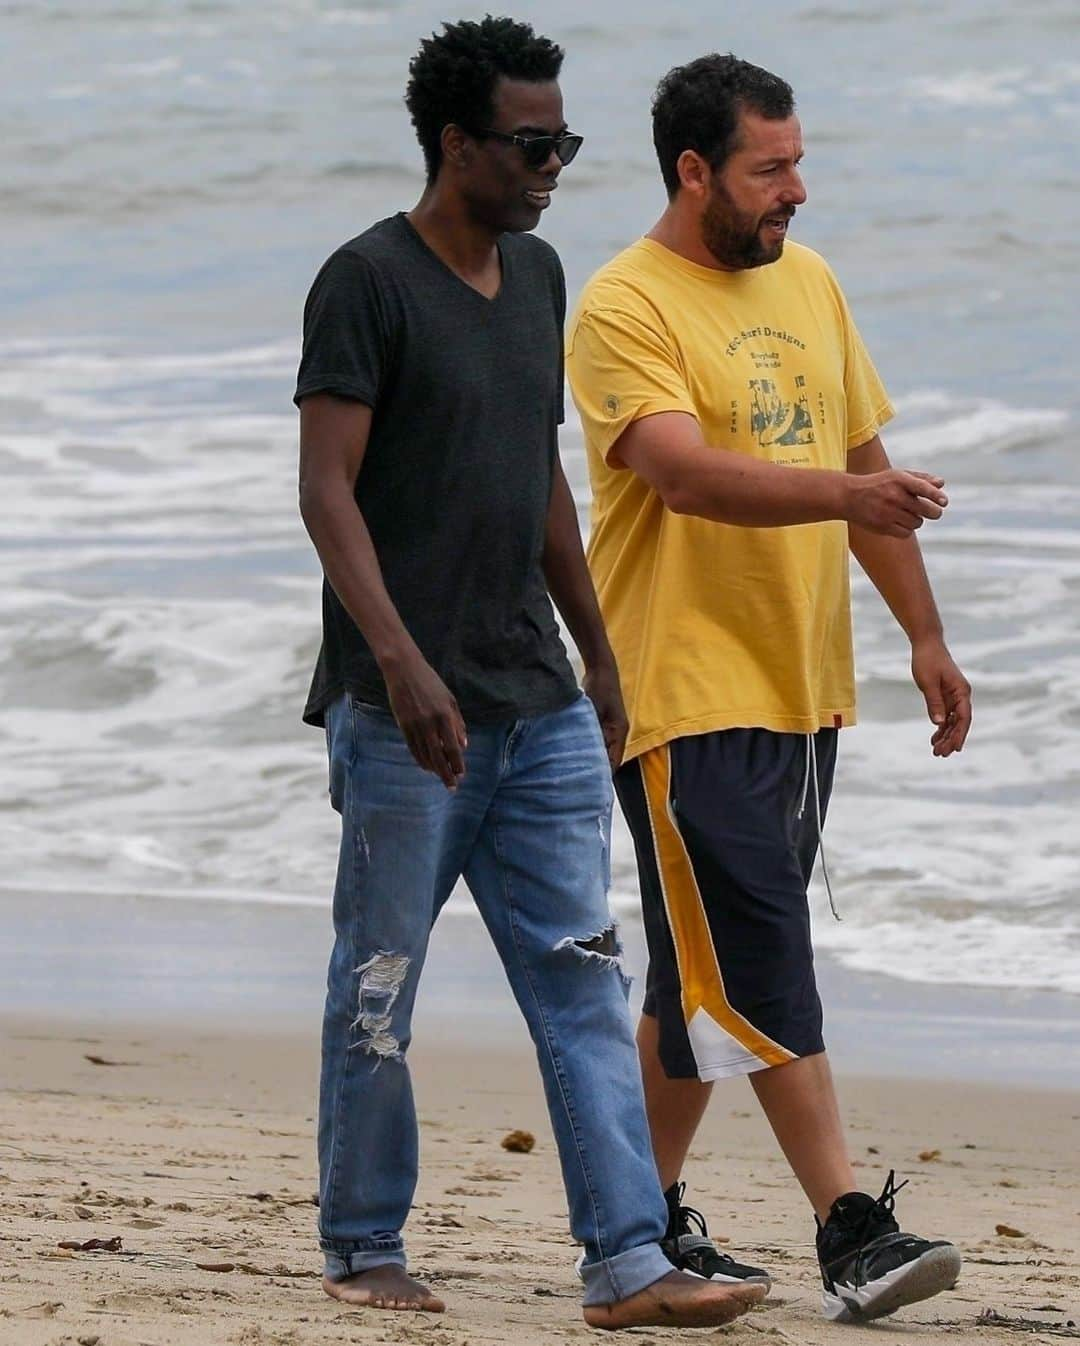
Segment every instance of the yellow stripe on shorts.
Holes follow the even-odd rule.
[[[700,1009],[741,1046],[767,1066],[781,1065],[797,1059],[796,1055],[758,1030],[729,1003],[701,896],[688,851],[670,807],[671,756],[669,744],[642,753],[639,759],[663,898],[676,953],[681,988],[683,1016],[688,1027]]]

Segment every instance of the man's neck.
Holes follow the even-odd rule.
[[[451,269],[470,284],[477,284],[498,273],[500,265],[497,244],[499,235],[470,217],[460,197],[440,192],[437,185],[427,188],[414,208],[408,212],[406,218],[431,250]],[[489,288],[479,284],[477,288]]]

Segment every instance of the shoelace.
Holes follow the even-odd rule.
[[[695,1224],[701,1237],[708,1237],[707,1225],[704,1216],[694,1208],[681,1204],[686,1186],[685,1182],[679,1182],[676,1188],[675,1204],[677,1211],[677,1219],[680,1227],[685,1226],[688,1231]]]
[[[895,1181],[895,1170],[890,1170],[882,1191],[874,1203],[873,1209],[884,1219],[894,1219],[895,1195],[907,1185],[909,1180],[905,1180],[897,1185]]]
[[[691,1226],[696,1226],[701,1237],[708,1239],[707,1223],[702,1213],[694,1208],[681,1204],[686,1185],[685,1182],[679,1182],[676,1188],[675,1201],[677,1228],[691,1233]],[[730,1254],[721,1251],[710,1241],[711,1254],[720,1262],[732,1266],[738,1265]]]
[[[797,815],[800,820],[804,816],[810,781],[812,777],[814,788],[815,815],[819,844],[819,850],[826,889],[832,915],[838,922],[842,920],[833,896],[824,843],[820,801],[820,794],[817,767],[815,736],[809,732],[806,736],[807,747],[806,766],[800,804]]]
[[[872,1226],[880,1222],[895,1225],[894,1211],[896,1194],[909,1183],[907,1179],[897,1185],[895,1181],[895,1170],[890,1170],[881,1194],[866,1211],[858,1225],[858,1238],[863,1239],[869,1236]]]

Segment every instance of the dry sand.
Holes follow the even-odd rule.
[[[533,1064],[522,1052],[429,1047],[412,1055],[422,1125],[423,1173],[408,1233],[412,1263],[450,1302],[444,1317],[344,1309],[322,1294],[315,1238],[313,1122],[317,1064],[315,1040],[70,1025],[8,1019],[0,1026],[0,1341],[17,1346],[132,1346],[136,1343],[261,1346],[415,1341],[440,1346],[573,1341],[595,1336],[582,1322],[557,1165]],[[810,1218],[743,1080],[718,1089],[688,1172],[694,1200],[729,1249],[774,1270],[775,1288],[765,1305],[730,1329],[697,1331],[697,1341],[835,1344],[872,1333],[876,1342],[968,1340],[1001,1344],[1080,1337],[1080,1175],[1077,1164],[1080,1095],[851,1078],[840,1082],[852,1145],[865,1187],[876,1192],[889,1165],[911,1181],[899,1200],[904,1223],[921,1233],[950,1236],[962,1249],[966,1264],[958,1289],[865,1329],[830,1325],[820,1318]],[[514,1127],[538,1137],[532,1154],[507,1153],[499,1142]],[[71,1252],[60,1242],[121,1239],[121,1251]],[[674,1332],[646,1329],[630,1335],[636,1346],[675,1338]]]

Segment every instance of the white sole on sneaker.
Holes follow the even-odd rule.
[[[857,1288],[839,1284],[835,1293],[823,1290],[822,1307],[826,1320],[838,1322],[866,1322],[892,1313],[900,1308],[929,1298],[954,1286],[959,1275],[962,1259],[957,1249],[950,1244],[928,1250],[917,1259],[901,1266],[872,1282]]]

